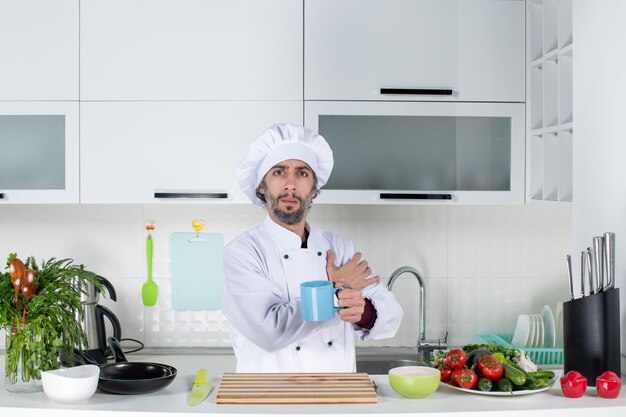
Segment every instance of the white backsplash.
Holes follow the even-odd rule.
[[[447,331],[450,345],[472,342],[479,333],[511,333],[519,313],[539,312],[545,303],[555,308],[557,301],[569,299],[563,259],[571,247],[571,213],[569,208],[533,205],[500,206],[357,206],[314,205],[309,217],[310,222],[320,227],[332,229],[351,238],[384,283],[396,268],[407,265],[417,268],[425,278],[427,338],[441,338]],[[174,312],[170,306],[169,237],[172,232],[192,232],[191,219],[201,216],[206,222],[205,232],[221,232],[227,242],[241,232],[260,223],[266,214],[257,206],[197,205],[174,204],[149,206],[133,205],[44,205],[0,206],[0,258],[16,251],[22,259],[33,254],[38,260],[51,257],[68,258],[109,279],[116,289],[118,301],[102,300],[121,320],[124,336],[140,340],[150,347],[184,347],[230,346],[226,321],[221,312]],[[411,275],[403,275],[393,288],[406,313],[399,332],[394,339],[367,342],[360,345],[393,346],[415,346],[418,333],[418,283]],[[155,219],[153,273],[159,288],[159,301],[156,307],[144,307],[141,302],[141,287],[146,275],[144,219]]]

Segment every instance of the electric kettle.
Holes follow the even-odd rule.
[[[107,357],[112,354],[107,342],[106,325],[105,318],[109,321],[112,327],[113,337],[119,340],[121,339],[121,326],[119,321],[115,315],[107,308],[98,304],[100,292],[96,286],[92,283],[84,283],[84,292],[81,299],[84,309],[84,313],[81,319],[81,326],[86,336],[86,345],[82,346],[82,355],[87,357],[88,363],[95,363],[102,364],[107,362]],[[111,300],[116,301],[117,297],[112,284],[105,277],[97,276],[100,282],[108,292]]]

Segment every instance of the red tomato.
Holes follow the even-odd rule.
[[[492,381],[495,381],[501,378],[503,374],[503,367],[493,356],[489,355],[480,358],[477,363],[477,366],[482,375],[486,378]]]
[[[440,372],[440,380],[443,382],[447,382],[451,380],[452,374],[452,369],[448,368],[445,364],[439,364],[438,368]]]
[[[610,371],[606,371],[600,375],[596,379],[596,390],[599,396],[603,398],[615,398],[619,395],[621,388],[621,378],[615,373]]]
[[[465,364],[467,360],[467,357],[465,353],[462,349],[453,349],[448,352],[446,356],[446,365],[452,369],[462,369]]]
[[[478,378],[475,372],[467,368],[459,369],[453,372],[453,379],[456,373],[456,382],[459,387],[467,389],[474,389],[478,382]]]
[[[560,379],[561,385],[562,390],[565,397],[572,398],[577,398],[582,397],[586,389],[587,385],[587,379],[580,373],[576,371],[570,371]]]

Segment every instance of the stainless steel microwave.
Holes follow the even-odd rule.
[[[333,150],[335,162],[332,174],[317,200],[318,203],[344,204],[522,204],[524,199],[525,135],[525,103],[396,102],[305,101],[305,124],[325,137]]]

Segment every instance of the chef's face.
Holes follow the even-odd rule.
[[[266,175],[260,187],[259,191],[265,198],[268,212],[280,221],[288,225],[292,225],[300,223],[304,218],[307,211],[310,208],[312,201],[316,194],[316,182],[313,171],[306,163],[300,160],[287,160],[279,163],[272,167]]]

